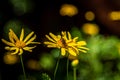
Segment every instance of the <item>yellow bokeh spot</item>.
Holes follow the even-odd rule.
[[[120,20],[120,11],[112,11],[109,15],[110,19],[113,20]]]
[[[38,61],[32,59],[27,62],[27,67],[34,70],[40,70],[40,66],[38,62]]]
[[[89,11],[85,13],[85,19],[89,21],[90,21],[94,20],[95,16],[93,12],[91,11]]]
[[[99,29],[98,25],[90,23],[85,23],[82,28],[84,33],[91,35],[95,35],[99,33]]]
[[[77,7],[71,4],[63,4],[61,7],[60,11],[60,15],[65,16],[70,16],[71,17],[77,14],[78,12],[78,11]]]
[[[71,65],[74,67],[78,65],[79,61],[80,60],[76,59],[72,61]]]
[[[8,53],[4,55],[3,60],[5,64],[14,64],[18,62],[18,56],[17,55],[13,55],[9,53]]]

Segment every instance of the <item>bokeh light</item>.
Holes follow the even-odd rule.
[[[74,26],[75,27],[72,27],[70,32],[71,32],[72,37],[79,37],[78,40],[83,40],[82,35],[82,34],[79,28]]]
[[[39,62],[40,66],[44,69],[49,70],[53,68],[55,63],[53,56],[49,54],[45,53],[45,54],[41,56]]]
[[[95,14],[91,11],[87,11],[85,14],[85,19],[89,21],[91,21],[95,19]]]
[[[20,21],[15,20],[11,20],[7,22],[6,23],[4,27],[4,31],[3,35],[6,39],[8,36],[9,29],[15,30],[14,31],[17,35],[21,33],[17,33],[21,31],[20,30],[22,27],[22,25]]]
[[[119,54],[120,54],[120,43],[118,43],[117,46]]]
[[[59,56],[60,50],[58,49],[52,49],[50,53],[51,53],[54,58],[58,58]]]
[[[38,61],[33,59],[30,59],[29,61],[28,59],[27,66],[29,69],[37,70],[40,70],[41,68]]]
[[[22,24],[23,23],[18,20],[11,20],[7,22],[6,23],[3,29],[4,29],[3,36],[3,37],[7,39],[8,37],[9,28],[10,29],[12,29],[15,33],[18,37],[19,36],[21,32],[21,30],[23,27],[25,31],[24,35],[27,36],[31,31],[27,26]],[[9,40],[9,39],[8,38],[8,40]]]
[[[61,7],[60,11],[60,15],[63,16],[67,16],[71,17],[77,14],[78,12],[78,10],[76,6],[72,4],[63,4]]]
[[[17,55],[12,55],[8,52],[4,54],[3,60],[5,64],[10,64],[11,65],[16,63],[20,60],[19,59]]]
[[[31,0],[10,0],[11,4],[12,3],[14,11],[17,15],[22,15],[26,13],[31,11],[33,7],[33,4]]]
[[[97,24],[87,23],[85,23],[82,28],[84,33],[91,35],[95,35],[99,33],[99,28]]]
[[[110,15],[110,19],[114,21],[115,20],[120,20],[120,11],[112,11],[111,13],[110,11],[109,17]]]

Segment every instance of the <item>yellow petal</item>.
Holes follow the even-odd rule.
[[[75,37],[73,40],[73,42],[76,42],[78,38],[79,37]]]
[[[10,47],[8,46],[5,47],[6,50],[10,50]]]
[[[78,48],[77,48],[73,46],[70,48],[77,54],[79,54],[79,52]]]
[[[59,39],[57,36],[52,33],[49,33],[50,36],[56,41],[60,40]]]
[[[22,41],[24,37],[24,29],[22,29],[20,37],[20,41]]]
[[[32,46],[34,47],[24,47],[23,49],[27,51],[32,52],[31,48],[32,49],[36,47],[37,46]]]
[[[84,53],[88,53],[87,52],[86,50],[78,49],[80,51]]]
[[[77,42],[77,44],[78,46],[82,45],[86,45],[86,42],[84,41],[81,41]]]
[[[53,45],[47,45],[48,48],[60,48],[55,44]]]
[[[45,35],[47,39],[51,41],[52,42],[57,42],[51,38],[47,35]]]
[[[30,43],[36,39],[36,35],[34,35],[31,39],[26,42],[26,45],[30,44]]]
[[[57,38],[60,39],[61,39],[61,35],[57,35]]]
[[[33,51],[27,48],[22,48],[26,51],[32,52]]]
[[[20,48],[14,47],[9,47],[9,49],[10,51],[15,50]]]
[[[12,43],[16,43],[15,42],[11,33],[9,31],[9,39]]]
[[[61,55],[64,56],[65,56],[66,52],[65,48],[61,48]]]
[[[5,49],[11,51],[16,50],[18,48],[16,47],[12,47],[6,46]]]
[[[72,41],[66,43],[68,44],[66,45],[71,46],[76,46],[76,43],[74,42],[70,42]]]
[[[35,48],[37,46],[32,46],[34,47],[26,47],[22,48],[26,50],[29,49],[29,50]]]
[[[31,42],[31,44],[42,44],[39,42]]]
[[[19,50],[19,48],[15,47],[10,47],[6,46],[5,49],[13,52],[10,53],[13,54],[17,54]]]
[[[83,47],[79,47],[80,49],[89,50],[89,48]]]
[[[14,39],[16,40],[14,41],[20,40],[18,38],[12,29],[11,28],[9,34],[10,32],[10,34],[13,38]]]
[[[18,55],[21,55],[23,52],[22,48],[21,50],[20,48],[19,51]]]
[[[70,32],[66,32],[68,33],[68,39],[71,40],[71,36]]]
[[[11,54],[17,54],[19,52],[19,48],[17,48],[16,47],[15,52],[11,52]]]
[[[4,43],[9,46],[15,46],[15,44],[7,41],[5,39],[1,39],[3,43]]]
[[[65,38],[63,39],[68,40],[67,37],[66,32],[64,31],[60,32],[62,33],[62,38]]]
[[[68,48],[68,53],[69,51],[70,55],[77,56],[76,52],[71,48]]]
[[[25,43],[28,39],[29,41],[29,38],[34,34],[33,30],[32,32],[28,34],[26,38],[25,37],[24,41]]]
[[[47,45],[53,45],[57,43],[55,43],[46,41],[46,42],[43,43]]]

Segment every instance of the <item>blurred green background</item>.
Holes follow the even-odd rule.
[[[1,0],[0,3],[0,38],[4,38],[8,40],[8,34],[9,28],[13,29],[16,34],[19,35],[22,27],[23,28],[25,29],[25,34],[26,36],[29,32],[34,31],[37,36],[36,42],[37,41],[42,42],[47,39],[44,36],[50,32],[57,34],[61,32],[62,31],[70,31],[72,37],[79,37],[78,41],[79,40],[84,40],[87,42],[87,46],[90,50],[86,53],[80,53],[79,57],[78,57],[80,62],[77,66],[77,80],[120,80],[120,26],[120,1],[118,0],[84,0],[30,0]],[[46,45],[40,44],[34,49],[32,53],[26,52],[24,52],[23,56],[25,68],[26,73],[28,77],[28,80],[49,80],[53,80],[53,74],[59,54],[59,49],[50,49],[45,46]],[[23,80],[23,75],[22,68],[20,62],[19,56],[15,55],[9,55],[4,48],[5,45],[0,41],[0,80]],[[59,65],[56,76],[56,80],[66,80],[66,63],[67,59],[62,57],[61,56]],[[73,80],[73,68],[70,63],[69,66],[69,80]]]

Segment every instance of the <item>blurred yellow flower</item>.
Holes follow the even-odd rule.
[[[89,21],[93,21],[95,18],[95,14],[91,11],[87,11],[85,14],[85,19]]]
[[[50,41],[46,41],[43,43],[47,45],[47,47],[52,48],[59,48],[61,51],[61,55],[64,56],[68,54],[66,54],[68,51],[69,54],[75,56],[79,55],[79,51],[86,53],[86,50],[88,50],[88,48],[84,47],[86,44],[86,42],[84,41],[79,41],[77,42],[78,37],[73,38],[72,40],[71,35],[69,32],[64,32],[66,31],[63,32],[62,30],[61,35],[57,35],[57,36],[51,33],[48,34],[50,35],[46,35],[46,38]]]
[[[9,29],[9,38],[10,42],[5,40],[6,39],[1,39],[3,43],[5,43],[7,46],[4,48],[12,53],[10,54],[16,54],[20,55],[24,52],[22,51],[25,50],[31,52],[33,51],[31,50],[37,46],[31,46],[33,47],[27,45],[34,44],[41,44],[38,42],[34,42],[35,38],[36,40],[36,35],[33,36],[34,32],[33,31],[27,35],[25,39],[24,38],[24,29],[21,30],[20,39],[19,39],[12,29]]]
[[[12,64],[10,65],[17,63],[19,60],[17,55],[13,55],[9,54],[9,53],[8,51],[5,55],[4,53],[3,60],[5,64],[10,64]]]
[[[120,11],[113,11],[108,14],[110,15],[108,15],[111,20],[115,21],[120,20]]]
[[[64,4],[61,6],[60,13],[62,16],[70,16],[71,17],[77,14],[78,12],[78,11],[77,7],[71,4]]]
[[[98,25],[90,23],[86,23],[82,26],[84,27],[82,28],[84,33],[91,35],[97,35],[99,33],[99,29]]]

